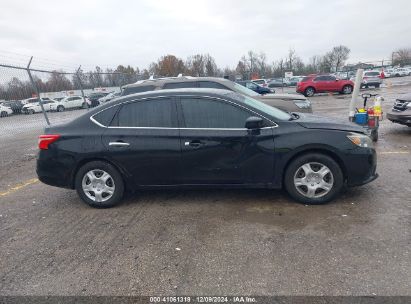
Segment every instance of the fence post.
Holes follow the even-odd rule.
[[[33,57],[32,55],[26,69],[26,70],[30,79],[30,81],[37,95],[39,102],[40,105],[46,121],[47,125],[51,125],[50,124],[46,111],[44,109],[43,103],[40,97],[40,93],[38,88],[34,81],[32,76],[31,74],[30,67]]]
[[[77,76],[81,92],[83,100],[83,104],[84,102],[87,106],[87,112],[89,109],[89,107],[87,102],[85,96],[83,89],[81,78],[79,74],[80,73],[81,65],[80,65],[76,72],[76,76]]]

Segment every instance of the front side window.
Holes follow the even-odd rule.
[[[156,128],[164,128],[177,127],[177,122],[175,118],[175,106],[174,101],[170,98],[159,98],[133,102],[124,104],[119,111],[116,120],[119,127],[133,127]]]
[[[240,107],[227,102],[215,99],[201,98],[188,98],[181,98],[181,105],[186,129],[187,128],[244,128],[246,119],[254,114]]]
[[[256,90],[257,89],[257,85],[251,82],[247,82],[246,85],[246,87],[252,90]]]

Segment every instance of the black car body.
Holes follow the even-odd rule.
[[[275,91],[266,87],[261,86],[251,81],[237,81],[237,83],[252,90],[257,93],[262,95],[267,94],[275,93]]]
[[[76,189],[84,200],[92,206],[102,206],[103,202],[94,202],[83,195],[85,191],[93,198],[90,186],[103,187],[101,177],[93,177],[94,184],[88,179],[87,170],[96,167],[99,173],[109,172],[121,189],[129,189],[165,187],[231,187],[280,188],[284,186],[294,198],[305,203],[323,203],[334,197],[343,184],[353,186],[365,184],[376,178],[376,154],[371,142],[360,127],[352,124],[341,123],[308,114],[289,114],[248,97],[230,91],[215,89],[174,89],[148,92],[130,95],[116,99],[91,110],[73,121],[63,125],[47,127],[39,143],[40,149],[37,162],[37,173],[40,180],[49,185]],[[335,192],[316,199],[304,198],[293,190],[289,180],[294,172],[290,169],[310,160],[312,182],[319,177],[312,166],[323,163],[332,171]],[[110,197],[106,205],[114,204]],[[294,175],[295,183],[301,177]],[[88,189],[82,192],[82,186]],[[306,181],[309,176],[302,176]]]
[[[392,122],[404,125],[411,127],[411,94],[405,94],[398,98],[397,98],[391,111],[387,113],[387,118]]]
[[[11,108],[13,112],[13,114],[20,114],[22,112],[23,104],[21,101],[17,100],[13,100],[11,101],[7,101],[3,102],[3,105]]]

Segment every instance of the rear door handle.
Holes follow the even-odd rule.
[[[191,141],[186,141],[185,144],[186,147],[199,148],[201,146],[205,145],[205,143],[201,141],[195,140]]]
[[[130,144],[126,142],[118,141],[114,142],[109,142],[109,146],[129,146]]]

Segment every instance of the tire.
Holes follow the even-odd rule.
[[[370,139],[371,138],[373,142],[377,142],[378,141],[379,135],[378,130],[372,130],[370,135]]]
[[[80,198],[89,205],[96,208],[108,208],[117,205],[121,200],[124,194],[124,183],[121,175],[115,167],[108,163],[103,161],[92,161],[82,166],[78,171],[75,177],[75,187]],[[112,191],[111,195],[108,191]]]
[[[31,110],[28,110],[28,114],[33,115],[31,114],[35,114],[35,111],[33,109],[29,109]]]
[[[315,93],[315,89],[312,87],[307,87],[304,92],[304,96],[308,97],[312,97]]]
[[[301,203],[310,205],[325,204],[337,196],[343,187],[344,179],[341,168],[331,157],[318,153],[308,153],[297,158],[290,163],[286,170],[284,177],[284,182],[285,188],[290,196],[297,201]],[[320,177],[321,174],[319,168],[324,170],[324,175]],[[313,189],[309,195],[310,188]]]
[[[380,84],[376,84],[375,87],[376,88],[380,88]]]
[[[57,112],[63,112],[65,110],[64,106],[60,105],[57,107]]]
[[[5,111],[3,111],[0,113],[0,117],[7,117],[8,115],[9,114]]]
[[[343,94],[351,94],[353,90],[353,87],[350,85],[345,85],[342,89]]]

